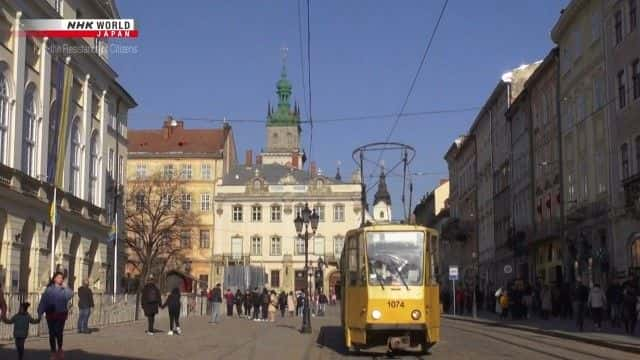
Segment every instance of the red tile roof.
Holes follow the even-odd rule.
[[[184,129],[183,121],[176,121],[175,126],[171,126],[169,121],[165,121],[163,128],[156,130],[149,129],[139,130],[129,129],[128,134],[128,150],[129,154],[136,153],[158,154],[169,153],[207,154],[222,154],[225,142],[225,129]]]

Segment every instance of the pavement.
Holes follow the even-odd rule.
[[[371,350],[357,355],[348,354],[344,349],[338,307],[329,307],[326,317],[312,317],[313,334],[301,334],[298,330],[301,324],[301,318],[279,318],[273,323],[252,321],[236,318],[226,318],[218,325],[209,324],[206,318],[190,318],[183,321],[183,336],[170,336],[166,334],[168,324],[166,319],[159,320],[156,325],[159,332],[152,336],[144,335],[145,322],[141,321],[99,329],[90,335],[70,333],[65,334],[65,359],[99,360],[186,359],[190,360],[209,359],[254,359],[259,360],[282,359],[362,359],[366,358],[485,359],[587,359],[608,359],[617,360],[638,359],[637,354],[556,336],[486,323],[443,318],[440,343],[435,346],[430,356],[419,356],[411,353],[397,354],[387,358],[384,348]],[[42,338],[28,338],[26,359],[39,360],[48,358],[48,339]],[[12,343],[0,344],[0,360],[16,358]]]
[[[475,319],[468,315],[463,316],[443,315],[444,318],[461,321],[473,322],[492,326],[496,326],[553,336],[611,348],[634,353],[640,354],[640,329],[636,329],[636,335],[632,336],[625,334],[623,323],[616,327],[611,326],[610,321],[604,321],[601,329],[597,329],[594,324],[589,318],[585,318],[583,331],[578,330],[574,319],[551,318],[547,320],[539,319],[538,317],[524,320],[500,320],[497,314],[486,312],[480,312]]]

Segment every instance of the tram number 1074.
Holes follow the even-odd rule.
[[[400,308],[404,308],[405,306],[404,301],[398,300],[389,300],[387,303],[388,307],[393,309]]]

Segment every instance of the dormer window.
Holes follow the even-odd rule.
[[[258,179],[257,179],[253,181],[253,189],[256,190],[260,190],[262,187],[262,182]]]
[[[316,186],[318,187],[322,187],[324,184],[324,180],[320,179],[316,180]]]

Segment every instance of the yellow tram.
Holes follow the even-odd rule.
[[[439,288],[434,277],[434,264],[430,246],[432,238],[437,236],[437,231],[422,226],[394,224],[375,224],[348,231],[341,258],[342,294],[341,298],[342,312],[341,317],[346,348],[352,351],[386,344],[390,350],[407,350],[419,348],[425,353],[439,341],[440,319]]]

